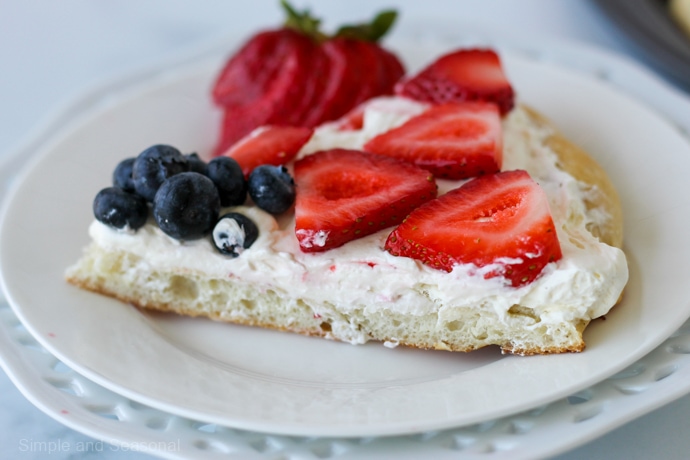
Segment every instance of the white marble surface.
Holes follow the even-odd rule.
[[[160,0],[111,2],[87,0],[4,0],[0,5],[0,155],[7,153],[33,132],[49,114],[86,89],[109,77],[137,69],[149,63],[234,33],[245,35],[259,27],[276,25],[281,18],[275,0],[227,1]],[[638,60],[643,58],[634,46],[603,18],[592,3],[582,0],[430,0],[424,2],[409,0],[313,0],[310,7],[325,17],[327,29],[336,19],[355,20],[366,18],[382,7],[394,6],[403,12],[400,21],[431,21],[440,16],[447,22],[453,19],[516,33],[526,29],[533,34],[578,41],[605,48]],[[89,458],[120,459],[151,458],[143,454],[121,451],[62,426],[31,405],[4,374],[0,373],[0,459],[85,459]],[[573,451],[557,457],[561,460],[588,458],[665,459],[685,459],[690,451],[690,438],[686,422],[690,415],[690,396],[686,396]],[[48,452],[42,448],[52,441],[56,452]],[[295,0],[295,5],[304,6],[308,2]]]

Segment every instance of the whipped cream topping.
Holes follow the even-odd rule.
[[[449,273],[431,268],[414,259],[393,256],[383,248],[392,227],[350,242],[341,247],[320,253],[301,253],[296,237],[292,212],[276,218],[254,206],[234,207],[232,211],[244,213],[256,223],[259,229],[259,238],[237,258],[230,258],[219,253],[208,239],[181,242],[167,236],[151,221],[134,234],[114,230],[96,221],[90,226],[90,234],[95,243],[107,249],[128,251],[141,256],[152,268],[159,267],[184,273],[195,272],[222,279],[231,278],[275,291],[283,297],[308,299],[317,305],[332,304],[342,311],[357,309],[390,310],[412,315],[438,314],[440,321],[451,306],[467,306],[492,310],[502,320],[508,321],[510,307],[517,305],[531,309],[541,319],[535,322],[534,327],[580,319],[588,320],[604,315],[617,301],[628,279],[626,256],[621,250],[602,243],[587,231],[587,224],[604,222],[608,217],[603,209],[586,210],[585,199],[593,191],[556,166],[557,156],[544,142],[552,132],[549,128],[535,125],[523,109],[517,107],[503,120],[504,142],[503,170],[525,169],[546,192],[562,249],[563,258],[547,265],[536,281],[517,288],[511,286],[501,277],[484,279],[483,274],[499,268],[495,266],[476,267],[472,264],[459,264]],[[337,123],[329,123],[319,128],[297,156],[301,157],[320,150],[338,147],[358,149],[370,138],[402,123],[425,109],[425,105],[405,99],[386,97],[372,100],[365,106],[363,130],[340,131]],[[439,195],[459,185],[460,181],[438,180]],[[352,343],[364,343],[368,338],[351,326],[349,336]],[[318,245],[321,237],[315,234],[313,244]],[[346,324],[333,327],[349,328]]]

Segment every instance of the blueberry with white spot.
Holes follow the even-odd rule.
[[[153,201],[155,195],[158,189],[165,180],[177,174],[188,171],[190,167],[187,159],[177,148],[167,145],[153,145],[140,153],[136,158],[133,164],[132,175],[135,192],[150,202]]]
[[[237,206],[245,202],[247,194],[247,184],[242,169],[235,159],[228,157],[223,156],[215,158],[208,163],[207,171],[207,175],[214,183],[218,189],[222,207]]]
[[[197,172],[204,175],[208,175],[207,172],[207,163],[202,159],[199,156],[195,151],[194,153],[186,154],[185,156],[189,163],[190,171]]]
[[[160,187],[155,195],[153,203],[153,216],[161,230],[168,235],[179,240],[190,240],[200,238],[212,230],[218,218],[220,210],[220,201],[216,187],[208,177],[195,172],[182,172],[165,180]]]
[[[128,192],[135,192],[132,176],[132,171],[135,158],[131,157],[121,161],[116,167],[113,172],[112,183],[113,181],[113,186],[118,187]]]
[[[248,193],[256,205],[267,212],[275,215],[280,214],[288,210],[293,204],[295,200],[295,184],[287,169],[283,166],[262,165],[255,168],[251,173],[248,179]]]
[[[124,230],[136,230],[145,224],[148,216],[148,206],[145,200],[141,197],[133,193],[128,192],[118,187],[108,187],[100,191],[96,196],[93,202],[93,210],[95,218],[99,221],[111,227]]]
[[[249,248],[256,240],[259,234],[258,228],[252,220],[243,214],[239,213],[231,212],[220,217],[213,230],[212,236],[215,247],[223,254],[233,257],[238,257],[244,250]]]

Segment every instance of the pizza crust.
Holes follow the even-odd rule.
[[[605,170],[601,167],[599,163],[584,150],[570,141],[554,128],[547,118],[531,108],[522,106],[530,117],[537,124],[549,128],[553,133],[547,138],[546,143],[559,158],[558,167],[572,176],[579,181],[589,185],[595,191],[585,203],[588,210],[599,208],[605,211],[610,217],[603,223],[587,229],[601,241],[611,246],[621,248],[623,243],[623,211],[618,193]]]

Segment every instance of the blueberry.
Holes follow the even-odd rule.
[[[248,193],[256,205],[262,209],[272,214],[280,214],[288,210],[294,202],[295,198],[295,184],[293,179],[284,166],[261,165],[255,168],[251,173],[248,180]]]
[[[133,193],[128,192],[118,187],[108,187],[100,191],[96,196],[93,203],[93,211],[96,219],[101,222],[109,226],[119,229],[128,229],[135,230],[143,226],[146,222],[148,215],[148,206],[145,200],[141,197]]]
[[[207,172],[207,163],[199,157],[198,153],[191,153],[186,155],[185,156],[189,163],[190,171],[197,172],[204,175],[208,175]]]
[[[114,186],[122,189],[128,192],[135,192],[132,176],[132,170],[135,158],[128,158],[121,161],[116,167],[113,173],[112,181]]]
[[[189,171],[189,163],[186,157],[179,152],[176,148],[166,145],[154,145],[141,152],[134,161],[132,173],[133,182],[136,193],[143,197],[149,202],[153,201],[156,192],[163,182],[168,178],[178,173]]]
[[[153,216],[163,232],[172,237],[181,240],[188,240],[200,238],[211,231],[217,220],[220,210],[220,201],[217,189],[209,178],[196,172],[184,172],[175,175],[165,180],[156,193],[153,203]]]
[[[231,212],[220,217],[213,230],[212,234],[214,245],[221,253],[235,257],[239,256],[243,251],[251,246],[257,240],[259,233],[258,227],[252,220],[243,214]]]
[[[222,206],[236,206],[244,203],[247,195],[247,184],[242,169],[235,159],[228,157],[221,156],[215,158],[208,163],[208,171],[207,175],[214,183],[218,190]]]

